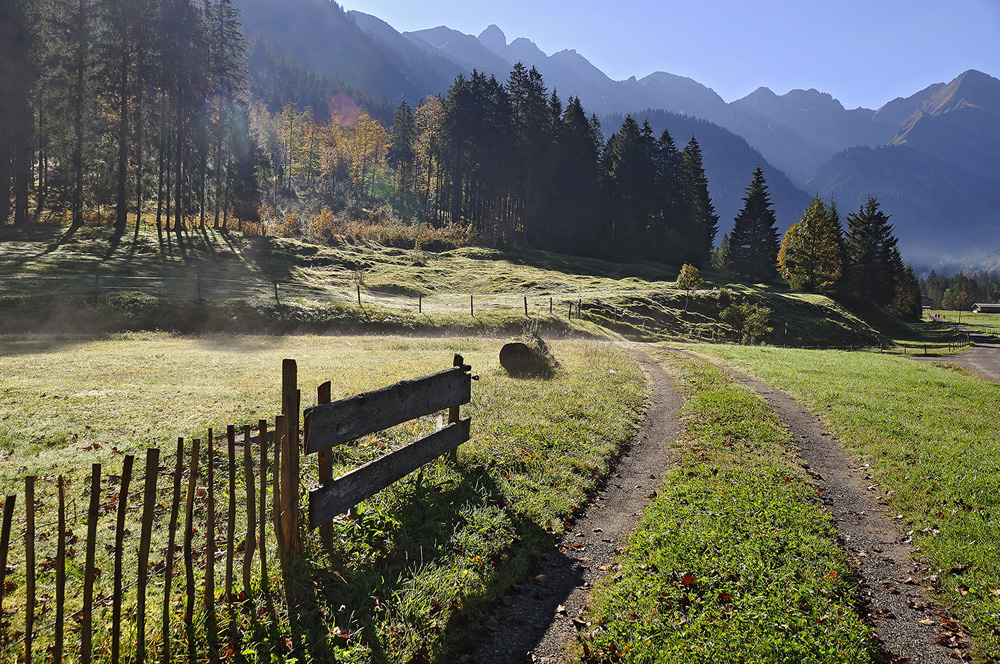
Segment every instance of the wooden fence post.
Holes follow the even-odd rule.
[[[235,425],[227,425],[228,480],[228,500],[227,543],[225,577],[225,599],[229,609],[230,618],[232,618],[233,570],[234,569],[236,525],[236,465],[235,450],[236,436]],[[244,442],[249,445],[249,440]],[[234,625],[233,620],[230,625]]]
[[[451,406],[449,410],[448,424],[458,423],[460,419],[460,406]],[[453,366],[460,367],[464,365],[464,359],[460,354],[455,354],[453,361]],[[457,462],[457,448],[448,454],[448,459],[453,462]]]
[[[422,294],[418,294],[418,314],[422,314]]]
[[[474,295],[470,295],[470,314],[473,318],[474,316]]]
[[[63,662],[65,614],[65,555],[66,543],[65,492],[63,476],[59,475],[57,482],[58,500],[56,570],[55,568],[56,584],[55,629],[52,662]]]
[[[125,521],[128,495],[134,459],[134,455],[126,455],[123,466],[117,513],[115,554],[114,585],[114,590],[112,610],[112,651],[111,656],[112,664],[118,664],[120,656],[122,597],[122,573]]]
[[[287,564],[287,556],[286,545],[282,525],[283,475],[283,450],[287,427],[286,418],[283,414],[275,417],[274,443],[273,447],[274,453],[274,461],[272,465],[272,509],[273,527],[275,532],[278,555],[280,564],[284,570]]]
[[[146,639],[146,597],[149,573],[148,564],[152,526],[156,504],[156,488],[159,469],[159,448],[148,448],[146,455],[146,462],[144,488],[142,521],[138,557],[137,616],[137,631],[136,664],[143,664],[145,659]]]
[[[83,606],[81,614],[81,651],[80,656],[82,664],[87,664],[91,661],[92,653],[93,619],[93,593],[94,587],[97,525],[99,514],[101,490],[101,471],[102,467],[100,463],[93,463],[92,468],[90,495],[87,524],[86,559],[85,564],[83,596]]]
[[[189,630],[193,630],[194,607],[196,594],[193,563],[193,534],[194,501],[197,488],[198,467],[200,447],[200,439],[194,438],[192,443],[185,511],[185,536],[183,550],[185,561],[186,589],[185,625],[189,626]]]
[[[268,445],[267,436],[267,420],[260,419],[258,425],[260,464],[260,492],[258,533],[260,554],[262,589],[265,596],[269,600],[270,594],[267,564],[266,520],[267,488]]]
[[[287,556],[287,561],[290,565],[301,553],[298,518],[299,470],[299,405],[300,397],[297,385],[297,365],[294,359],[284,359],[282,367],[282,413],[285,417],[285,434],[281,454],[282,458],[281,479],[281,523],[285,544],[285,552]]]
[[[4,588],[8,555],[11,525],[16,502],[16,495],[7,495],[4,505],[2,530],[0,530],[0,616],[2,616],[2,596],[4,593]],[[6,642],[6,630],[4,630],[3,637]]]
[[[26,595],[24,644],[25,662],[30,664],[33,660],[32,652],[36,596],[35,585],[35,500],[34,496],[36,476],[30,475],[25,477],[26,524],[25,533],[25,559]]]
[[[528,315],[528,303],[527,298],[528,297],[524,296],[524,311],[526,318]]]
[[[178,442],[173,479],[173,487],[170,518],[168,530],[168,544],[165,562],[162,616],[162,629],[163,647],[162,658],[163,664],[170,664],[171,660],[170,643],[170,620],[173,613],[171,606],[171,596],[177,528],[181,499],[181,487],[183,470],[184,444],[183,438],[178,438]]]
[[[333,480],[332,469],[332,450],[328,449],[324,449],[319,452],[318,457],[318,463],[319,483],[321,486],[330,482]],[[320,405],[331,403],[331,382],[328,381],[319,386],[317,403]],[[332,524],[326,523],[320,527],[320,534],[322,539],[328,550],[332,547]]]
[[[242,574],[243,580],[243,592],[245,597],[249,598],[251,590],[251,578],[253,557],[256,549],[256,502],[255,477],[253,463],[251,437],[251,425],[245,425],[243,430],[244,436],[244,469],[246,480],[246,486],[247,530],[244,545],[244,558]]]
[[[206,487],[207,491],[206,518],[206,547],[205,552],[204,601],[206,633],[210,660],[214,660],[218,651],[217,642],[217,623],[215,609],[215,501],[214,485],[215,481],[214,468],[214,443],[213,430],[209,427],[206,448]]]

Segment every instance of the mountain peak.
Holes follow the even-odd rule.
[[[505,33],[495,24],[490,24],[477,38],[482,44],[495,53],[499,53],[507,48],[507,41]]]
[[[954,110],[966,106],[995,109],[1000,107],[1000,80],[977,70],[970,69],[960,75],[936,93],[928,103],[925,109],[930,115],[936,115]]]

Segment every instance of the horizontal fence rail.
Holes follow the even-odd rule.
[[[382,389],[330,403],[323,403],[305,411],[305,453],[329,450],[332,446],[446,409],[450,411],[448,425],[334,480],[330,480],[328,469],[321,465],[321,485],[309,492],[310,524],[312,528],[321,527],[340,514],[442,455],[451,453],[470,438],[470,419],[460,419],[459,407],[471,401],[471,369],[460,355],[455,355],[453,368],[420,378],[400,382]]]

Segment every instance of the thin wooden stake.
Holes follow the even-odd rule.
[[[448,423],[450,424],[459,422],[460,418],[460,406],[453,406],[449,408],[449,414]],[[455,354],[453,361],[453,366],[459,367],[464,365],[464,359],[461,355]],[[457,462],[457,448],[448,454],[448,459],[453,462]]]
[[[553,299],[554,298],[550,297],[550,301],[549,314],[551,315],[553,312]]]
[[[183,550],[185,561],[186,583],[186,593],[187,603],[185,609],[185,624],[192,630],[196,592],[193,563],[193,515],[195,494],[197,489],[198,466],[200,446],[200,439],[195,438],[192,443],[185,511],[185,536]]]
[[[227,429],[228,475],[228,487],[229,491],[228,500],[227,540],[225,579],[225,597],[232,616],[233,575],[235,552],[236,520],[236,457],[235,453],[236,435],[235,425],[228,425]]]
[[[280,306],[280,303],[278,291],[278,282],[274,280],[274,295],[277,307],[278,306]]]
[[[145,661],[146,639],[146,613],[147,591],[149,571],[149,557],[151,533],[156,503],[156,488],[159,470],[159,448],[148,448],[146,455],[142,521],[138,557],[137,614],[137,637],[136,664],[141,664]]]
[[[274,461],[272,468],[273,503],[272,508],[273,525],[276,535],[276,539],[279,561],[284,570],[287,563],[285,540],[282,527],[283,462],[282,455],[287,426],[285,415],[278,415],[275,419],[274,444]]]
[[[268,422],[262,419],[258,424],[260,463],[260,486],[259,519],[258,524],[262,590],[266,598],[270,599],[270,594],[267,563],[266,521],[267,487],[268,445],[267,436]]]
[[[85,564],[83,596],[83,606],[81,614],[81,661],[85,664],[90,663],[92,655],[93,617],[93,597],[95,574],[96,540],[101,496],[101,471],[102,467],[100,463],[93,463],[92,468],[90,498],[87,521],[86,560]]]
[[[60,664],[63,660],[64,642],[65,594],[65,560],[66,538],[65,492],[63,476],[60,475],[57,480],[58,494],[58,522],[56,562],[56,587],[55,628],[52,661]]]
[[[329,448],[325,448],[318,453],[318,463],[319,483],[321,486],[333,481],[332,464],[332,450]],[[318,405],[327,404],[331,403],[331,394],[332,386],[330,380],[320,385],[318,389]],[[320,536],[329,551],[332,547],[332,539],[333,535],[332,524],[328,522],[320,526]]]
[[[251,584],[252,564],[256,546],[256,506],[255,475],[253,465],[251,437],[251,426],[247,425],[243,428],[244,442],[244,468],[247,497],[246,501],[247,515],[247,530],[244,545],[244,557],[242,574],[243,580],[243,591],[246,598],[251,596]]]
[[[5,582],[11,525],[16,502],[16,495],[7,495],[4,505],[2,529],[0,529],[0,617],[3,617],[2,608],[2,597],[4,593]],[[4,640],[6,643],[6,635],[4,632]]]
[[[528,316],[528,303],[527,298],[528,297],[524,296],[524,310],[525,316]]]
[[[360,289],[360,284],[358,284],[357,287],[357,297],[359,306],[362,306],[361,296]]]
[[[111,658],[112,664],[117,664],[120,660],[121,622],[122,602],[122,574],[125,521],[128,495],[134,460],[134,455],[126,455],[123,466],[121,485],[119,496],[116,530],[114,584],[112,611],[112,647]]]
[[[474,295],[470,295],[470,314],[473,318],[474,316]]]
[[[418,314],[422,313],[422,294],[418,294]]]
[[[25,537],[25,559],[26,596],[24,648],[26,664],[33,662],[32,651],[36,597],[35,584],[35,501],[34,497],[36,476],[30,475],[25,478],[26,520]]]
[[[215,538],[216,534],[215,513],[215,500],[214,485],[215,481],[214,466],[214,444],[213,431],[209,427],[206,448],[206,484],[207,488],[205,570],[204,581],[204,603],[206,623],[206,630],[210,659],[214,659],[218,650],[217,643],[217,621],[215,611]]]
[[[284,359],[282,367],[282,413],[285,417],[285,435],[281,453],[282,458],[281,479],[281,525],[285,541],[286,563],[292,563],[302,551],[299,534],[298,519],[299,503],[299,413],[300,395],[297,385],[297,365],[294,359]]]
[[[165,563],[162,620],[162,627],[163,649],[162,658],[163,664],[170,664],[171,660],[170,643],[170,620],[173,613],[171,609],[171,593],[173,578],[174,558],[176,542],[176,535],[181,499],[181,488],[183,468],[184,446],[183,438],[178,438],[178,442],[173,479],[173,487],[170,520],[168,528],[168,545]]]

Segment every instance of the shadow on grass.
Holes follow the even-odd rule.
[[[457,598],[451,606],[404,605],[391,615],[384,613],[420,575],[454,563],[465,554],[452,540],[457,532],[469,526],[465,514],[478,507],[506,504],[507,496],[483,467],[454,466],[448,480],[436,485],[426,482],[420,470],[400,482],[406,494],[389,515],[380,514],[374,506],[366,505],[357,518],[337,523],[350,550],[337,545],[329,552],[315,542],[306,557],[310,558],[290,582],[297,587],[299,608],[291,622],[292,636],[297,651],[317,661],[331,661],[333,648],[348,644],[347,635],[356,634],[370,647],[373,662],[387,662],[399,652],[389,652],[379,625],[392,618],[407,619],[412,613],[433,623],[429,627],[407,623],[414,634],[425,634],[429,643],[409,661],[420,662],[440,655],[441,640],[452,650],[479,628],[478,610],[493,603],[514,581],[522,576],[528,555],[539,553],[551,536],[527,518],[512,515],[513,536],[499,555],[510,559],[504,564],[484,561],[478,573],[481,581]],[[433,582],[425,575],[424,584]]]

